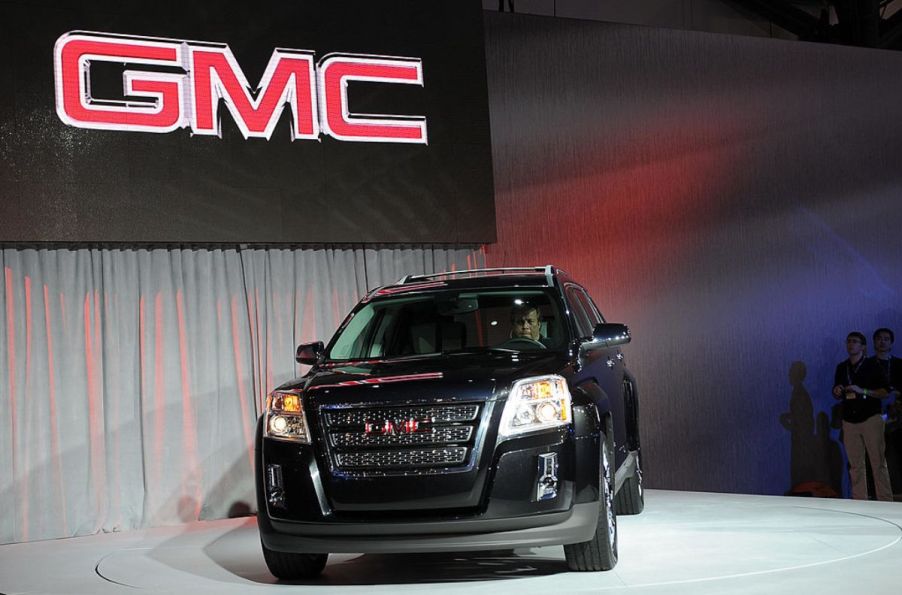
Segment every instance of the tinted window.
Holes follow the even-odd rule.
[[[492,291],[439,291],[374,299],[359,309],[334,338],[326,357],[332,361],[448,353],[489,349],[506,349],[517,351],[555,349],[567,343],[557,303],[548,291],[541,289]]]
[[[585,291],[581,289],[577,293],[584,310],[586,313],[593,327],[599,323],[604,322],[604,320],[594,303]]]
[[[595,303],[589,295],[584,289],[583,293],[590,308],[595,314],[595,324],[598,324],[600,322],[605,322],[604,316],[601,315],[601,310],[599,310]]]
[[[585,309],[585,302],[583,298],[583,293],[577,286],[568,286],[566,292],[571,311],[573,314],[580,337],[591,337],[594,326],[591,321],[592,319]]]

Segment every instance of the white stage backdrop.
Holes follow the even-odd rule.
[[[3,249],[0,305],[0,544],[223,517],[246,504],[253,506],[252,458],[254,425],[267,391],[303,372],[294,361],[295,346],[301,342],[326,339],[367,289],[396,280],[403,275],[483,266],[484,256],[480,248],[415,247],[306,249],[122,249]]]

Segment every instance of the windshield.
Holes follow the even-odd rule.
[[[350,318],[334,337],[326,355],[327,361],[337,361],[414,356],[494,349],[505,349],[515,351],[535,351],[560,348],[567,342],[557,302],[549,291],[540,289],[521,290],[449,291],[377,299],[367,303]]]

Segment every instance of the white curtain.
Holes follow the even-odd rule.
[[[254,425],[267,391],[303,372],[293,359],[297,343],[327,339],[365,290],[394,281],[404,275],[484,266],[482,249],[421,246],[281,249],[2,249],[0,313],[0,544],[223,517],[246,505],[254,508],[252,458]]]

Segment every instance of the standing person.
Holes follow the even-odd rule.
[[[882,417],[881,400],[888,395],[885,379],[875,360],[866,358],[866,338],[861,332],[850,332],[846,340],[848,359],[838,364],[835,373],[833,393],[835,399],[842,401],[842,417],[843,441],[849,463],[853,498],[867,500],[868,494],[865,456],[870,462],[873,471],[877,500],[893,501],[885,453],[884,421]]]
[[[892,397],[898,399],[902,385],[902,359],[895,357],[891,353],[894,342],[894,334],[892,330],[888,328],[880,328],[874,331],[873,337],[875,352],[875,362],[883,373],[884,378],[888,391],[888,397]]]
[[[889,396],[892,400],[887,407],[888,415],[885,437],[886,449],[886,458],[891,482],[895,491],[902,491],[902,470],[900,466],[902,458],[902,435],[899,431],[902,403],[900,403],[900,388],[902,388],[902,359],[892,356],[891,352],[894,342],[894,332],[888,328],[878,328],[873,334],[875,353],[875,362],[884,374],[885,382],[888,386]]]

